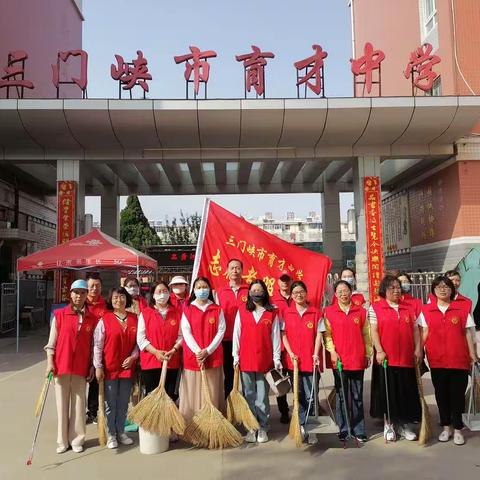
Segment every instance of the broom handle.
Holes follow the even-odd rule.
[[[416,377],[419,394],[421,398],[424,398],[423,383],[421,379],[421,377],[418,363],[415,363],[415,367]]]
[[[238,364],[235,368],[234,373],[233,383],[233,387],[232,391],[238,391],[239,389],[239,384],[240,370]]]
[[[294,377],[293,382],[294,380],[294,406],[298,407],[299,400],[298,397],[298,381],[299,383],[298,375],[299,377],[298,368],[298,362],[296,359],[293,361],[294,365]]]
[[[204,403],[211,403],[211,399],[208,385],[208,381],[206,375],[204,366],[202,365],[200,369],[202,382],[202,387],[204,398]]]
[[[164,387],[166,382],[166,377],[168,369],[168,360],[164,360],[162,366],[161,377],[160,375],[159,385],[160,387]]]

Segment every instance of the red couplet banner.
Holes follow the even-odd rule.
[[[207,198],[203,215],[193,275],[209,277],[214,289],[224,285],[228,282],[227,275],[227,266],[229,259],[235,258],[241,260],[244,266],[244,281],[249,284],[256,279],[261,279],[266,283],[270,296],[273,292],[277,281],[283,272],[287,272],[295,280],[302,280],[307,285],[309,302],[313,305],[321,306],[326,277],[331,267],[331,261],[327,256],[307,250],[289,243],[253,225],[244,219],[235,215]]]

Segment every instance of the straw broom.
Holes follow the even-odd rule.
[[[36,418],[39,416],[41,411],[43,402],[45,397],[46,396],[49,385],[53,377],[53,373],[51,371],[45,379],[41,390],[36,402],[34,414]]]
[[[419,440],[418,442],[420,446],[425,446],[428,442],[431,437],[432,430],[430,413],[424,396],[423,385],[421,377],[419,365],[416,363],[415,368],[417,383],[420,399],[422,411],[422,416],[419,434]]]
[[[299,386],[298,361],[293,359],[294,368],[293,391],[294,401],[292,415],[289,430],[289,436],[295,441],[296,447],[302,447],[303,441],[300,427],[299,414],[299,401],[298,394]]]
[[[104,447],[107,443],[106,421],[105,412],[105,390],[104,381],[103,379],[98,382],[99,388],[99,396],[98,403],[99,407],[98,410],[98,422],[97,426],[98,428],[98,434],[99,442],[100,446]]]
[[[257,420],[250,409],[247,402],[239,390],[239,386],[240,370],[238,366],[235,368],[234,375],[233,388],[227,399],[227,419],[234,425],[242,425],[249,431],[256,431],[260,428]]]
[[[201,367],[201,371],[203,399],[203,407],[194,416],[192,420],[185,430],[184,439],[198,447],[202,447],[212,449],[220,449],[239,446],[243,443],[243,439],[241,435],[236,429],[222,414],[212,403],[209,391],[208,384],[204,367]]]
[[[138,425],[144,430],[151,433],[155,433],[165,437],[170,437],[172,431],[181,436],[185,430],[185,421],[172,399],[170,398],[165,389],[165,385],[167,370],[167,361],[164,360],[160,379],[159,386],[149,394],[134,407],[131,410],[128,415],[128,420]]]

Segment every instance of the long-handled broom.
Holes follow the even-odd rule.
[[[42,405],[46,396],[47,390],[48,392],[49,385],[53,377],[53,373],[51,371],[45,379],[41,390],[36,402],[35,407],[34,413],[35,417],[39,416],[41,411]]]
[[[128,419],[138,425],[144,430],[151,433],[155,433],[165,437],[170,437],[172,431],[179,435],[183,434],[185,430],[185,421],[172,399],[170,398],[165,389],[165,385],[168,361],[164,361],[158,387],[149,394],[134,407],[131,410],[128,415]]]
[[[234,426],[238,425],[242,425],[249,431],[256,431],[260,428],[257,420],[250,409],[247,402],[239,390],[240,368],[237,366],[234,371],[233,388],[227,399],[227,418]]]
[[[423,384],[422,382],[420,369],[418,364],[416,364],[415,368],[417,383],[421,405],[422,415],[418,442],[420,446],[425,446],[428,442],[431,436],[432,430],[430,413],[428,407],[427,403],[424,396]]]
[[[293,390],[293,408],[289,430],[289,436],[295,441],[296,447],[301,447],[303,442],[300,426],[299,415],[299,383],[298,362],[295,358],[293,361],[294,367]]]
[[[99,386],[99,398],[98,402],[99,406],[98,411],[98,431],[99,443],[103,448],[107,443],[106,423],[105,412],[105,392],[104,379],[98,382]]]
[[[203,399],[203,406],[194,416],[190,423],[185,430],[184,436],[185,440],[198,447],[206,447],[210,449],[219,449],[231,447],[236,447],[242,444],[243,440],[242,436],[236,429],[222,414],[213,404],[211,400],[205,369],[202,367],[200,371],[201,372]]]

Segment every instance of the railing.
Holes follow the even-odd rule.
[[[2,283],[1,286],[0,311],[0,333],[4,334],[14,330],[16,326],[16,283]]]

